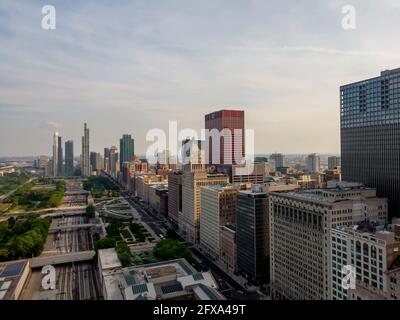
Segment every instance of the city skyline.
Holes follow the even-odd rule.
[[[65,3],[55,1],[58,22],[56,30],[46,31],[40,28],[40,3],[36,1],[25,3],[5,1],[0,11],[0,40],[4,45],[0,52],[3,58],[0,67],[2,89],[0,93],[0,136],[2,143],[0,156],[22,156],[48,154],[53,130],[74,141],[79,141],[81,123],[87,120],[93,133],[92,150],[99,152],[105,146],[117,144],[119,137],[128,131],[134,135],[138,154],[144,154],[146,149],[145,134],[152,128],[166,129],[170,120],[177,120],[179,126],[200,130],[203,126],[202,115],[222,108],[244,110],[246,114],[246,128],[254,129],[256,153],[318,153],[340,154],[340,135],[338,97],[338,86],[375,76],[377,70],[393,69],[397,67],[400,50],[395,41],[387,41],[397,35],[400,27],[395,23],[400,7],[397,2],[386,0],[372,5],[357,1],[353,2],[358,14],[356,30],[344,30],[341,26],[343,2],[334,0],[328,7],[314,0],[304,5],[285,0],[280,4],[268,4],[260,1],[224,6],[224,1],[218,3],[186,4],[180,1],[144,5],[134,2],[113,7],[105,2]],[[380,25],[373,24],[377,15],[386,16]]]

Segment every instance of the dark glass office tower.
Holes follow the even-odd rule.
[[[247,278],[254,283],[264,283],[268,282],[269,268],[269,262],[268,257],[269,253],[269,232],[268,209],[268,194],[264,191],[248,190],[239,192],[237,196],[237,207],[236,211],[237,229],[236,235],[237,239],[237,263],[238,271]]]
[[[120,171],[122,171],[122,166],[124,162],[128,162],[134,160],[134,139],[132,139],[131,135],[125,134],[124,134],[120,140]]]
[[[73,176],[74,165],[73,162],[74,153],[73,152],[73,141],[71,140],[65,142],[65,175],[68,176]]]
[[[340,87],[341,115],[341,153],[342,175],[344,180],[361,182],[377,189],[377,196],[389,198],[389,217],[400,216],[400,68],[381,72],[381,76],[366,80],[346,85]]]

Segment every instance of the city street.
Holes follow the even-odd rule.
[[[227,299],[236,300],[253,300],[258,299],[258,294],[254,292],[249,292],[241,285],[207,258],[192,245],[185,242],[183,238],[176,234],[176,238],[181,241],[186,243],[194,256],[198,262],[195,266],[198,271],[211,271],[219,285],[220,291]],[[120,188],[121,194],[130,205],[140,214],[142,223],[146,224],[158,235],[166,236],[167,231],[170,226],[168,222],[165,218],[156,215],[146,208],[145,204],[136,197],[131,196],[128,192],[124,191],[118,184],[109,177],[108,177],[114,184]]]

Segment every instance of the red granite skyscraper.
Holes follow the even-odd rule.
[[[213,143],[212,135],[209,137],[208,156],[209,164],[238,164],[245,155],[244,130],[244,111],[238,110],[221,110],[205,115],[205,129],[211,130],[214,129],[218,130],[220,134],[219,156],[213,156]],[[230,133],[222,131],[225,129],[229,129]]]

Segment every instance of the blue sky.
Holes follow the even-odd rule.
[[[0,0],[0,156],[50,154],[52,132],[57,129],[63,138],[75,140],[76,153],[80,153],[80,138],[83,132],[83,122],[87,120],[91,133],[91,150],[100,151],[106,146],[116,145],[124,132],[134,135],[137,153],[143,154],[150,143],[145,142],[146,132],[153,128],[167,129],[169,120],[177,120],[179,127],[200,130],[204,122],[204,114],[222,108],[244,109],[247,127],[255,130],[256,153],[282,152],[287,153],[335,153],[340,151],[339,109],[339,85],[376,76],[383,70],[400,67],[400,45],[398,39],[400,32],[400,2],[396,0],[364,1],[320,1],[214,0],[72,1]],[[55,5],[57,15],[57,30],[48,31],[41,29],[41,7],[47,4]],[[345,30],[341,28],[342,6],[353,4],[357,13],[356,30]]]

